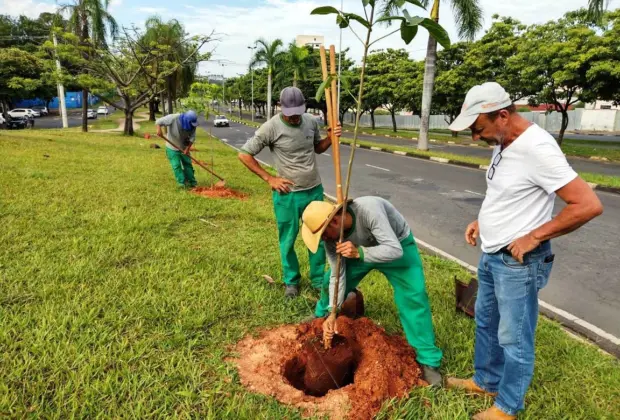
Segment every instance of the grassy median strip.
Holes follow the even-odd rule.
[[[273,210],[268,186],[242,167],[233,150],[199,132],[197,158],[210,162],[211,156],[230,187],[250,195],[247,200],[205,199],[177,189],[163,149],[149,148],[154,141],[109,134],[65,132],[58,130],[0,131],[1,248],[0,253],[0,413],[9,418],[32,416],[45,418],[98,417],[299,418],[300,413],[244,389],[227,357],[231,356],[231,346],[247,333],[284,323],[297,322],[309,314],[317,298],[304,277],[301,297],[292,301],[283,300],[283,287],[263,281],[263,273],[279,279],[280,267]],[[534,382],[527,397],[527,418],[607,418],[620,411],[620,366],[617,360],[568,336],[557,324],[542,318],[537,336],[537,362]],[[458,265],[432,256],[423,256],[438,343],[445,352],[444,373],[466,377],[472,374],[474,322],[454,310],[454,276],[469,277]],[[445,390],[414,389],[408,398],[384,409],[379,418],[467,418],[492,402]],[[402,334],[390,287],[382,276],[374,274],[362,283],[369,316],[391,333]],[[307,255],[301,241],[297,244],[304,275],[307,271]],[[198,182],[209,185],[209,174],[196,167]]]

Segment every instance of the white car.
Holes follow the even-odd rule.
[[[229,127],[229,120],[223,115],[217,115],[214,120],[214,126],[217,127]]]
[[[22,116],[39,117],[41,113],[36,112],[31,109],[21,108],[17,108],[19,109],[14,109],[8,112],[8,114],[12,117],[24,117]]]
[[[87,112],[87,119],[97,119],[97,112],[93,109],[88,109]]]
[[[1,111],[0,113],[0,125],[6,124],[4,123],[6,122],[2,113]]]
[[[109,111],[107,107],[105,106],[100,106],[97,110],[97,114],[101,115],[105,115],[105,116],[109,115]]]
[[[49,111],[46,106],[35,106],[32,108],[34,111],[38,111],[41,115],[46,116],[49,114]]]

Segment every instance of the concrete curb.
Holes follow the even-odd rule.
[[[620,359],[620,339],[567,312],[553,306],[539,299],[540,310],[539,310],[544,316],[560,323],[573,338],[579,339],[579,335],[585,337],[593,344]],[[416,238],[416,242],[420,248],[429,254],[437,256],[453,261],[474,274],[477,274],[477,268],[444,251]],[[211,134],[211,136],[226,145],[238,151],[239,149]],[[335,203],[336,198],[324,192],[325,197]],[[261,161],[262,164],[271,168],[271,166]],[[578,334],[575,338],[571,332]]]
[[[440,163],[486,171],[488,169],[488,165],[480,165],[472,163],[456,161],[444,158],[419,155],[410,152],[395,150],[393,151],[378,147],[359,144],[356,147],[374,151],[399,155],[423,160],[428,160]],[[595,190],[620,195],[620,188],[603,186],[592,183],[588,183],[594,191]],[[341,145],[350,147],[350,144],[345,143],[341,143]]]

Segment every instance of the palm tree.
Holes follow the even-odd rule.
[[[298,47],[293,41],[289,45],[288,49],[282,56],[282,69],[281,76],[288,78],[292,77],[294,87],[297,87],[297,82],[305,80],[307,78],[312,59],[309,51],[307,47]]]
[[[436,73],[437,45],[436,39],[429,35],[427,47],[427,52],[425,60],[425,68],[421,112],[421,125],[418,143],[418,149],[424,150],[428,150],[428,137],[430,114],[435,77]],[[463,39],[472,40],[477,32],[482,28],[483,18],[479,0],[448,0],[452,8],[457,27],[459,38]],[[398,13],[400,3],[401,7],[403,0],[387,0],[384,5],[384,14]],[[439,21],[440,0],[432,0],[432,3],[430,18],[437,22]],[[431,2],[431,0],[419,0],[424,7],[428,7]]]
[[[160,45],[166,46],[168,53],[162,57],[163,62],[176,63],[182,63],[188,56],[191,52],[187,50],[184,41],[186,35],[184,27],[179,21],[172,19],[167,22],[163,22],[161,18],[156,15],[147,19],[145,23],[146,31],[143,40],[146,42],[154,42]],[[172,114],[173,108],[173,102],[176,98],[178,92],[183,93],[188,92],[195,79],[195,74],[197,66],[195,62],[188,62],[182,66],[178,66],[174,71],[165,78],[167,97],[167,112]]]
[[[117,36],[118,32],[118,26],[115,20],[107,11],[109,6],[110,0],[75,0],[74,4],[66,5],[61,8],[62,12],[68,11],[70,14],[69,22],[72,30],[79,38],[81,44],[85,45],[89,44],[95,47],[107,47],[106,36],[108,34],[113,38]],[[88,129],[87,109],[88,111],[88,89],[82,89],[82,131],[87,133]],[[88,52],[84,52],[84,59],[88,60]]]
[[[271,119],[272,97],[272,77],[277,66],[281,63],[282,53],[281,48],[283,44],[282,40],[278,39],[270,43],[262,38],[254,42],[258,44],[258,48],[251,62],[250,67],[251,68],[258,64],[265,64],[267,69],[268,82],[267,85],[267,120]]]
[[[610,0],[588,0],[588,15],[593,21],[598,22],[601,20],[602,16],[607,8],[609,4]]]

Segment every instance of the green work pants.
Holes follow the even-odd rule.
[[[174,173],[175,178],[180,187],[184,187],[188,186],[194,188],[197,184],[194,174],[194,170],[191,159],[190,157],[177,150],[173,150],[167,147],[166,148],[166,155],[170,163]]]
[[[442,357],[442,351],[436,346],[430,306],[425,287],[425,281],[422,263],[414,238],[411,234],[401,242],[403,250],[403,256],[397,260],[387,263],[370,263],[355,259],[346,259],[346,282],[345,297],[358,286],[361,281],[371,270],[375,269],[385,275],[392,286],[394,293],[394,298],[406,338],[410,345],[416,349],[418,363],[434,367],[439,367]],[[329,287],[331,272],[331,268],[325,275],[320,299],[317,303],[315,315],[322,318],[327,315],[330,304],[329,299]]]
[[[298,285],[301,277],[298,259],[294,247],[300,228],[300,219],[305,208],[313,201],[323,201],[323,188],[321,184],[311,189],[282,194],[274,190],[272,195],[279,239],[279,245],[283,275],[283,280],[286,285]],[[314,255],[309,250],[310,276],[313,287],[318,288],[322,286],[325,269],[325,252],[322,240],[317,251]]]

